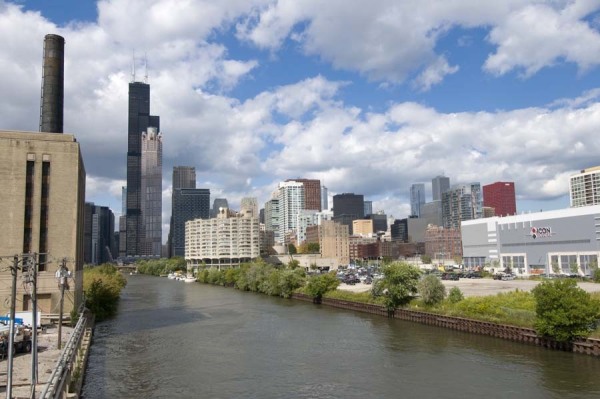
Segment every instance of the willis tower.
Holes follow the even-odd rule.
[[[126,219],[126,256],[144,255],[143,246],[145,232],[142,215],[142,153],[142,133],[147,132],[150,126],[160,132],[160,120],[159,116],[150,115],[150,88],[149,84],[135,81],[135,74],[134,79],[129,85],[128,126],[127,178]]]

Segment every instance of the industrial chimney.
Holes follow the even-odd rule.
[[[64,87],[64,47],[65,41],[63,37],[55,34],[49,34],[45,36],[44,45],[42,82],[40,120],[40,132],[59,133],[63,133],[63,109]]]

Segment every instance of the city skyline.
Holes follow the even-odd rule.
[[[181,164],[197,167],[199,187],[210,189],[213,197],[227,197],[236,209],[242,197],[256,197],[264,205],[279,182],[299,176],[322,181],[332,195],[354,191],[373,201],[373,209],[400,218],[411,213],[407,187],[416,182],[426,182],[438,175],[449,176],[453,183],[514,181],[517,188],[517,212],[557,209],[569,206],[569,175],[599,164],[596,158],[600,145],[591,139],[600,124],[600,34],[598,30],[599,4],[563,2],[508,2],[480,5],[459,1],[445,7],[429,7],[422,3],[383,1],[374,6],[358,2],[341,10],[336,2],[317,7],[310,1],[301,1],[295,9],[287,9],[282,1],[251,1],[228,5],[208,2],[167,8],[165,2],[76,2],[0,2],[0,18],[8,40],[0,44],[4,57],[0,85],[13,95],[0,100],[0,113],[5,129],[37,130],[39,83],[41,76],[40,40],[46,33],[58,33],[66,39],[64,132],[78,135],[88,174],[86,201],[109,206],[119,217],[121,186],[125,186],[127,127],[127,85],[132,79],[132,52],[138,80],[147,77],[152,87],[152,112],[164,120],[163,237],[168,230],[171,204],[170,169]],[[585,41],[585,49],[571,44]],[[344,45],[349,38],[355,45]]]

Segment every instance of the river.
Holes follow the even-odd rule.
[[[128,277],[128,286],[123,290],[117,318],[96,325],[83,391],[84,398],[356,398],[585,398],[600,397],[600,359],[578,354],[557,352],[497,339],[311,304],[195,283],[188,284],[164,278],[137,275]]]

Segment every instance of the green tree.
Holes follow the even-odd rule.
[[[388,311],[388,313],[391,317],[397,307],[407,305],[412,299],[417,292],[417,286],[420,275],[420,270],[411,265],[400,262],[396,262],[386,265],[382,268],[383,274],[383,278],[376,283],[372,293],[382,293],[384,300],[384,304]]]
[[[288,253],[292,255],[297,254],[298,251],[297,250],[296,246],[294,244],[290,243],[289,245],[288,243]]]
[[[442,302],[446,295],[446,288],[440,279],[440,278],[433,274],[429,274],[420,280],[417,287],[421,298],[427,306],[432,306]]]
[[[571,262],[570,265],[570,270],[571,274],[579,274],[579,268],[576,262]]]
[[[339,286],[340,282],[336,277],[334,272],[324,274],[314,275],[309,278],[305,290],[306,293],[313,298],[313,303],[321,303],[322,297],[326,292],[334,290]]]
[[[461,290],[457,287],[453,287],[449,292],[448,297],[448,301],[453,304],[457,303],[463,300],[464,296]]]
[[[539,335],[550,337],[560,342],[570,342],[575,339],[587,337],[595,329],[597,321],[600,317],[600,303],[583,290],[577,286],[576,281],[571,279],[561,279],[543,282],[532,290],[536,301],[536,317],[535,327]]]
[[[423,254],[425,255],[421,255],[421,262],[424,264],[430,264],[432,263],[432,259],[430,255]]]
[[[114,316],[116,313],[121,290],[126,286],[126,280],[114,265],[105,264],[100,266],[85,268],[83,276],[83,288],[86,300],[86,307],[95,314],[98,321]]]
[[[320,253],[320,247],[319,243],[308,243],[307,245],[308,253],[315,254]]]
[[[551,264],[552,270],[554,274],[558,274],[560,273],[560,269],[559,265],[557,261],[552,261]]]
[[[592,259],[589,264],[589,265],[591,276],[594,282],[600,282],[600,274],[597,259]]]

